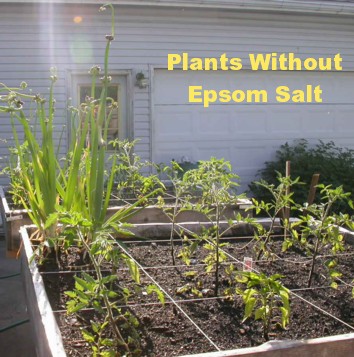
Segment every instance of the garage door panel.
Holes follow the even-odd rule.
[[[262,165],[264,161],[267,157],[270,158],[270,155],[265,155],[265,152],[267,152],[267,147],[264,145],[261,146],[239,145],[233,147],[233,151],[232,160],[235,164],[235,168],[237,171],[237,167],[247,169],[245,168],[252,169],[257,169],[261,165]]]
[[[241,138],[248,134],[251,135],[257,135],[257,133],[263,135],[267,128],[267,119],[268,115],[266,110],[257,109],[250,107],[246,108],[244,107],[237,110],[233,107],[229,108],[231,117],[231,128],[233,137]]]
[[[335,111],[330,108],[322,107],[320,108],[316,107],[311,110],[311,116],[304,119],[304,126],[306,127],[306,131],[314,133],[314,134],[319,133],[323,134],[324,133],[334,132],[335,126]]]
[[[353,76],[352,72],[348,73],[349,72],[344,72],[342,73],[334,73],[331,75],[335,78],[333,78],[334,91],[332,94],[336,95],[336,93],[341,93],[343,96],[341,103],[342,102],[348,103],[353,102],[354,95]],[[331,95],[330,92],[329,95]]]
[[[156,135],[157,140],[170,140],[171,138],[178,139],[178,137],[191,139],[193,135],[193,112],[187,109],[175,108],[172,109],[167,107],[165,108],[163,107],[156,110],[155,115],[156,120],[154,122],[155,126],[158,128],[154,127]]]
[[[354,138],[354,105],[348,105],[343,109],[343,107],[340,111],[339,108],[335,108],[335,135],[338,136],[349,135]]]
[[[290,134],[294,134],[298,136],[302,131],[303,129],[302,123],[303,111],[301,108],[291,108],[281,108],[271,109],[269,114],[270,120],[268,120],[268,128],[267,128],[270,133],[275,133],[285,135]]]
[[[230,116],[227,110],[220,110],[216,111],[199,113],[196,119],[197,123],[198,131],[201,135],[201,136],[206,135],[215,135],[224,137],[229,135],[231,128],[231,123]]]

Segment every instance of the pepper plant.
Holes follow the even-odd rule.
[[[244,304],[245,304],[244,321],[253,316],[254,320],[261,320],[263,329],[263,335],[265,340],[268,341],[273,322],[277,320],[281,327],[284,328],[289,324],[290,311],[289,290],[280,283],[281,274],[275,274],[268,277],[264,273],[248,272],[237,272],[236,281],[246,286],[245,288],[237,288],[236,293],[242,296]]]

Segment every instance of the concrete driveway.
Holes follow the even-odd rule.
[[[5,241],[3,237],[0,237],[0,356],[13,357],[35,357],[36,355],[29,322],[20,325],[3,331],[7,327],[28,319],[26,303],[25,302],[24,291],[22,287],[21,276],[6,277],[20,272],[20,262],[14,259],[10,259],[6,258],[5,249]]]

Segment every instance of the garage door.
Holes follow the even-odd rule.
[[[264,166],[264,162],[274,158],[276,149],[283,143],[304,137],[315,143],[317,139],[334,140],[339,145],[353,148],[354,126],[354,74],[350,72],[257,72],[250,71],[230,72],[186,72],[179,70],[169,71],[160,69],[154,72],[152,131],[152,161],[168,163],[171,159],[180,160],[185,157],[192,161],[205,160],[213,156],[231,161],[234,170],[241,178],[241,191],[247,189],[248,183],[254,179],[258,170]],[[206,108],[200,103],[188,103],[188,86],[201,86],[205,89],[214,89],[218,91],[224,89],[233,90],[264,89],[268,92],[268,103],[223,103],[217,102]],[[280,103],[276,101],[276,87],[285,85],[291,89],[305,89],[308,84],[321,86],[323,103]]]

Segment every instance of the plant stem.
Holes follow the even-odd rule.
[[[308,282],[307,286],[310,287],[311,287],[312,279],[315,267],[315,263],[318,252],[320,239],[318,238],[320,237],[316,236],[317,240],[316,239],[315,249],[312,258],[311,267],[308,278]]]
[[[263,335],[265,340],[268,341],[269,341],[269,334],[270,326],[273,314],[273,302],[274,296],[272,293],[268,304],[268,298],[265,298],[263,304],[267,307],[268,305],[269,310],[269,314],[265,313],[264,321],[263,326]]]
[[[177,213],[178,197],[176,193],[176,198],[174,207],[173,212],[172,221],[172,225],[170,235],[170,251],[172,259],[173,266],[175,266],[176,265],[175,260],[174,244],[173,240],[175,227],[176,215]]]
[[[220,230],[219,226],[220,222],[220,211],[218,202],[217,201],[216,210],[216,258],[215,277],[215,296],[218,296],[219,280],[219,260],[220,262],[219,255],[220,233],[219,230]]]
[[[260,250],[257,256],[257,259],[255,260],[259,261],[263,252],[265,251],[267,247],[267,243],[269,242],[271,235],[273,231],[274,226],[276,217],[276,215],[275,214],[272,218],[271,225],[269,231],[267,232],[267,236],[264,242],[264,248]]]
[[[308,287],[311,287],[312,280],[314,271],[315,269],[315,265],[316,257],[317,257],[320,245],[321,235],[321,228],[316,235],[317,240],[316,240],[314,252],[312,258],[311,267],[308,278]],[[323,226],[324,222],[328,215],[333,202],[329,202],[321,218],[321,227]]]

